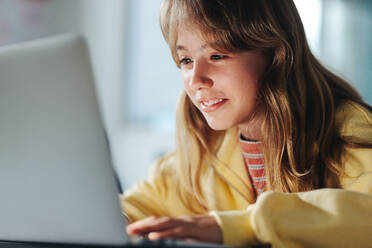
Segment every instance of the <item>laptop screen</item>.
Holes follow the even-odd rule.
[[[97,102],[93,75],[86,43],[81,36],[70,34],[0,48],[0,194],[2,202],[0,206],[0,241],[24,241],[61,243],[117,245],[126,242],[125,226],[118,199],[118,190]]]

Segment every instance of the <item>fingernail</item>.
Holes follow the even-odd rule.
[[[126,230],[128,234],[132,235],[133,234],[135,233],[135,230],[131,228],[128,226],[127,226]]]
[[[159,239],[159,235],[158,234],[154,232],[150,232],[148,235],[148,239],[152,240],[156,240]]]

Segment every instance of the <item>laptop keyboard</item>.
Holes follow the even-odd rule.
[[[166,239],[156,240],[156,241],[141,237],[134,237],[131,241],[131,245],[133,245],[133,247],[167,247],[165,248],[172,247],[181,247],[188,248],[186,247],[194,248],[198,248],[196,247],[203,248],[232,248],[234,247],[220,244],[209,243],[203,242],[189,242],[178,240]]]

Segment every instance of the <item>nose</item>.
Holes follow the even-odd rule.
[[[189,79],[189,87],[194,90],[198,90],[204,88],[211,88],[213,85],[213,81],[209,75],[210,73],[208,65],[206,62],[200,60],[194,62],[192,71],[191,72],[191,76]]]

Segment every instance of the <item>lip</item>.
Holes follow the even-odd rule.
[[[225,104],[228,100],[229,99],[219,98],[216,98],[212,99],[202,99],[198,102],[200,102],[200,105],[203,111],[207,113],[215,111]],[[203,103],[206,102],[221,100],[219,99],[223,100],[208,106]]]

